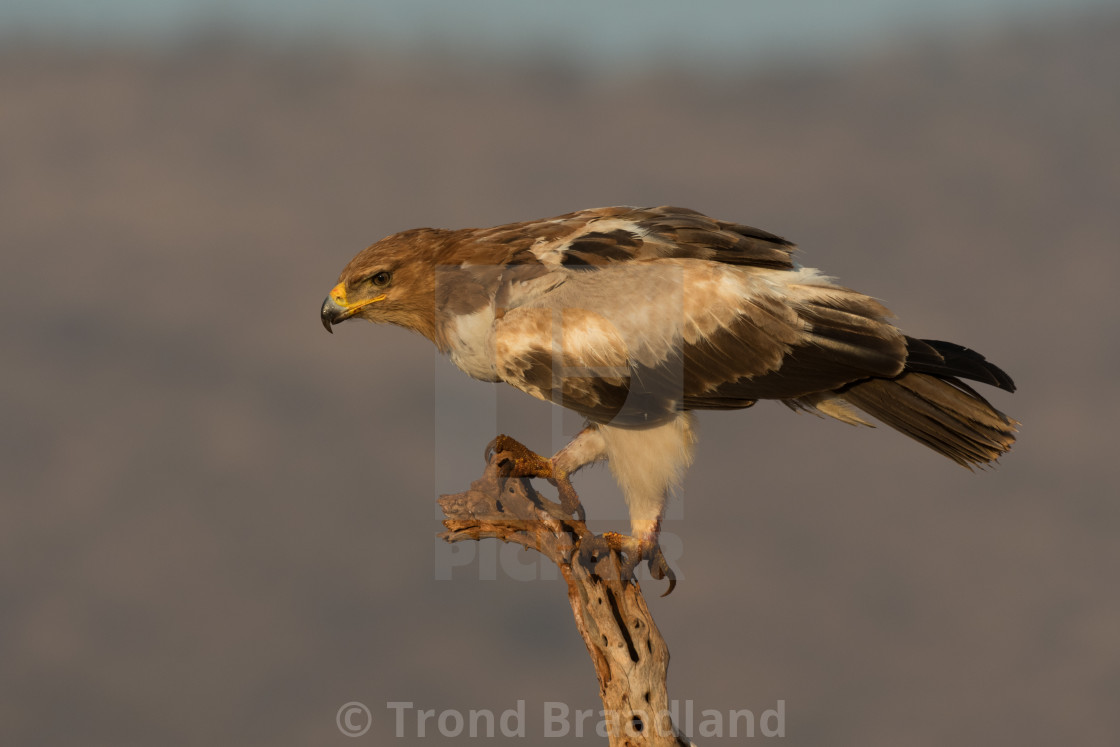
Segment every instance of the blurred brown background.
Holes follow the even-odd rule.
[[[650,602],[672,652],[670,695],[701,708],[766,710],[785,700],[787,744],[1113,745],[1120,736],[1120,508],[1114,479],[1118,315],[1120,155],[1120,14],[1104,13],[902,39],[842,62],[697,69],[667,61],[609,74],[549,56],[506,63],[461,55],[240,41],[220,34],[160,47],[11,42],[0,48],[0,224],[3,343],[0,376],[0,742],[13,745],[352,744],[334,725],[341,704],[359,700],[373,711],[366,743],[413,743],[395,738],[390,700],[438,710],[527,708],[525,744],[540,743],[545,701],[598,709],[594,676],[558,581],[515,581],[487,549],[441,581],[435,473],[464,487],[481,471],[484,437],[456,439],[436,401],[493,397],[492,386],[449,375],[427,342],[399,330],[354,324],[325,335],[317,309],[344,263],[365,244],[405,227],[488,225],[610,204],[679,204],[781,233],[802,245],[801,260],[885,300],[911,334],[955,341],[980,350],[1014,376],[1021,390],[992,400],[1024,423],[1020,444],[996,469],[972,475],[887,429],[854,429],[764,404],[748,412],[703,415],[700,451],[669,533],[680,542],[683,581],[671,597]],[[497,426],[546,451],[553,411],[514,392],[500,394]],[[624,515],[606,469],[580,480],[593,520]]]

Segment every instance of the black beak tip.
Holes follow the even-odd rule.
[[[335,320],[335,316],[332,308],[331,307],[331,301],[328,297],[324,302],[321,309],[321,321],[327,332],[333,334],[333,323]]]

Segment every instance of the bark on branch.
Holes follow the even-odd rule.
[[[438,536],[449,542],[494,538],[540,552],[558,566],[567,584],[568,596],[577,627],[587,647],[598,678],[610,745],[622,747],[686,746],[691,743],[677,731],[671,719],[666,684],[669,651],[652,618],[638,582],[620,579],[618,557],[613,551],[595,559],[580,555],[580,543],[594,536],[583,521],[565,513],[559,504],[541,496],[532,486],[529,478],[507,477],[508,452],[492,453],[484,473],[466,492],[442,496],[439,500],[447,530]]]

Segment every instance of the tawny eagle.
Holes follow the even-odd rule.
[[[764,398],[853,424],[867,424],[863,412],[966,467],[988,464],[1012,447],[1016,422],[995,409],[962,378],[1014,391],[1012,379],[977,352],[956,344],[910,337],[895,326],[883,304],[793,261],[794,244],[771,233],[675,207],[607,207],[490,228],[450,230],[422,228],[390,235],[359,253],[346,266],[320,309],[325,328],[354,317],[400,325],[426,336],[464,372],[483,381],[507,383],[535,397],[576,410],[589,424],[550,460],[540,459],[537,474],[562,481],[590,462],[607,460],[629,507],[633,538],[614,537],[613,548],[625,550],[627,570],[644,557],[657,577],[670,572],[656,544],[667,499],[693,458],[693,410],[745,408]]]

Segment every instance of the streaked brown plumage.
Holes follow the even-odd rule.
[[[691,410],[746,408],[761,399],[778,399],[793,408],[865,425],[860,410],[967,467],[987,464],[1011,448],[1017,423],[992,407],[962,378],[1014,391],[1012,379],[978,353],[955,344],[906,336],[889,321],[890,313],[881,303],[793,262],[794,245],[778,236],[747,226],[716,220],[689,209],[610,207],[484,229],[417,229],[389,236],[358,254],[344,269],[320,312],[326,328],[352,316],[404,326],[426,336],[468,374],[486,381],[503,381],[539,398],[569,407],[587,417],[588,427],[551,460],[555,474],[564,478],[590,462],[608,459],[630,507],[633,531],[646,557],[654,550],[667,496],[692,460]]]

